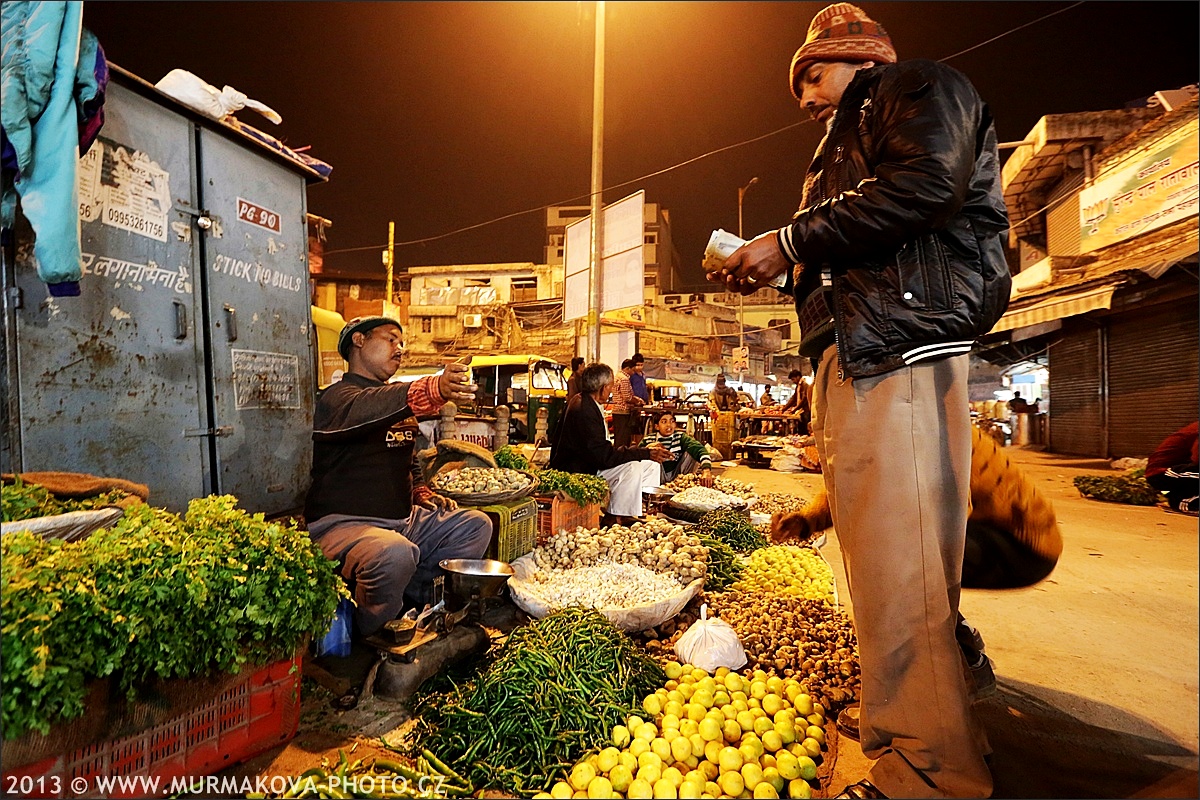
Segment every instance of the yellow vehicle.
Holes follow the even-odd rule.
[[[480,386],[476,396],[476,412],[506,404],[512,409],[510,439],[515,442],[532,442],[536,429],[536,416],[539,408],[546,407],[549,413],[549,430],[553,430],[556,422],[565,407],[567,386],[564,374],[566,368],[553,359],[534,354],[474,356],[470,362],[472,381]]]
[[[340,373],[346,369],[346,364],[339,354],[337,348],[339,334],[345,325],[345,321],[341,314],[316,306],[311,306],[311,312],[316,338],[315,356],[316,362],[315,374],[317,378],[318,389],[323,389],[334,382],[335,376],[340,378]]]

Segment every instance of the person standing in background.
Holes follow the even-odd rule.
[[[617,448],[629,447],[632,443],[633,431],[633,419],[642,402],[632,391],[630,375],[633,371],[633,359],[627,359],[622,362],[621,371],[616,374],[611,403],[614,443]]]
[[[579,356],[571,358],[570,367],[571,374],[568,379],[567,386],[567,402],[576,394],[580,393],[579,384],[579,375],[583,368],[585,361],[584,357]]]
[[[709,404],[713,411],[736,411],[740,405],[737,391],[727,385],[727,377],[722,374],[717,377],[714,388],[709,395]]]
[[[645,357],[639,352],[634,354],[631,359],[633,368],[629,374],[631,388],[635,397],[641,401],[638,408],[632,410],[630,417],[631,443],[636,443],[641,440],[644,430],[643,416],[640,408],[650,404],[650,392],[644,372]]]

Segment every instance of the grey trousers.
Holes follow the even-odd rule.
[[[355,623],[361,635],[370,636],[400,614],[406,604],[419,609],[432,600],[433,580],[443,572],[438,565],[441,560],[456,558],[481,558],[486,552],[492,536],[491,520],[481,511],[470,509],[438,512],[415,505],[409,517],[400,520],[328,515],[309,525],[309,533],[326,557],[337,562],[356,605]]]
[[[992,778],[983,757],[989,750],[984,730],[972,711],[961,652],[955,638],[965,540],[971,457],[966,355],[906,367],[871,378],[838,380],[836,348],[826,350],[815,378],[813,433],[820,453],[833,521],[847,570],[862,671],[860,726],[862,752],[876,761],[868,776],[887,797],[988,797],[992,790]]]
[[[690,474],[698,470],[700,463],[688,453],[684,452],[674,471],[668,471],[663,464],[662,475],[662,484],[668,483],[681,475]]]

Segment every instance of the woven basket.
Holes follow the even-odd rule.
[[[718,509],[703,510],[690,508],[674,504],[669,499],[664,507],[664,513],[669,517],[673,519],[691,523],[699,523],[702,517],[714,510],[722,510]],[[749,517],[749,512],[745,506],[726,506],[721,508],[731,509]]]
[[[527,483],[526,487],[495,493],[471,492],[467,493],[441,488],[438,479],[440,475],[433,478],[430,485],[437,493],[454,500],[461,505],[480,506],[510,501],[528,496],[537,488],[539,481],[537,477],[525,470],[515,470],[526,477]]]

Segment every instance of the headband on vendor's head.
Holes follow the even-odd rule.
[[[812,19],[804,44],[794,54],[790,69],[790,88],[795,98],[799,100],[801,96],[796,84],[807,67],[816,61],[849,62],[854,63],[872,61],[881,64],[896,63],[897,56],[889,35],[880,24],[871,19],[860,8],[850,3],[840,2],[827,6]]]
[[[366,333],[378,327],[385,325],[393,325],[403,331],[401,324],[397,320],[384,316],[356,317],[348,322],[339,335],[337,347],[339,353],[344,360],[348,360],[351,347],[353,333]]]

